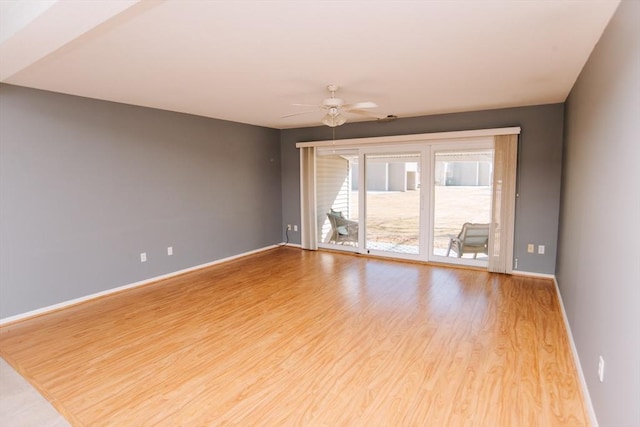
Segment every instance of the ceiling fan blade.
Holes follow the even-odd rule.
[[[343,108],[345,111],[349,111],[355,109],[360,109],[377,108],[378,106],[376,103],[368,101],[369,102],[359,102],[357,103],[344,105]]]
[[[305,112],[300,112],[284,115],[279,117],[281,118],[285,118],[299,115],[312,113],[316,113],[318,111],[303,111]]]
[[[345,111],[350,114],[354,114],[368,117],[373,118],[379,119],[382,118],[378,115],[372,112],[358,109],[353,109],[349,110]]]
[[[313,104],[295,103],[290,105],[295,106],[304,107],[315,108],[321,108],[323,107],[315,104]]]

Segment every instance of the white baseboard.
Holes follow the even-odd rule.
[[[511,274],[514,275],[518,276],[522,276],[536,278],[543,278],[555,280],[555,275],[551,274],[538,273],[532,272],[521,271],[517,270],[513,270]]]
[[[0,326],[61,309],[84,302],[100,297],[133,288],[141,286],[172,277],[189,272],[226,262],[249,255],[254,254],[278,247],[280,245],[272,245],[265,247],[228,257],[210,262],[169,273],[144,280],[110,289],[78,298],[12,316],[0,319]],[[293,246],[291,243],[286,246]]]
[[[279,246],[285,246],[289,247],[302,248],[301,244],[289,243],[282,242]]]
[[[568,335],[574,360],[581,385],[588,413],[592,427],[599,427],[599,424],[592,403],[584,374],[575,344],[566,312],[564,306],[557,279],[554,274],[553,279],[556,292],[560,305],[564,322]]]

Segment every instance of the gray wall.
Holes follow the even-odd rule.
[[[4,85],[0,86],[0,318],[6,317],[277,243],[281,237],[280,147],[278,130]],[[147,251],[149,261],[140,264],[139,253]],[[166,246],[174,246],[174,256],[166,256]]]
[[[566,128],[560,236],[557,276],[565,307],[597,417],[601,426],[623,427],[640,426],[640,128],[640,1],[623,1],[584,68],[566,103]],[[601,354],[605,361],[604,382],[600,383],[597,377],[598,358]]]
[[[563,126],[564,113],[562,104],[491,110],[400,119],[390,123],[367,122],[347,124],[335,129],[336,139],[425,133],[516,126],[522,127],[519,143],[518,190],[520,196],[516,205],[515,255],[518,259],[518,270],[552,275],[555,271],[557,236],[560,198]],[[332,139],[332,130],[326,126],[285,130],[281,133],[283,224],[300,224],[299,154],[295,142]],[[546,246],[545,255],[527,254],[527,243],[542,244]],[[289,235],[293,243],[300,243],[300,233],[294,233]]]

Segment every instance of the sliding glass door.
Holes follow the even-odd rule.
[[[488,147],[484,149],[434,149],[432,154],[433,162],[433,171],[431,191],[432,201],[431,229],[432,241],[430,259],[445,262],[483,266],[487,266],[489,233],[491,217],[491,204],[493,165],[493,149]]]
[[[316,159],[316,197],[317,241],[320,246],[351,251],[358,251],[359,245],[359,203],[358,180],[358,150],[335,150],[323,151],[319,150]]]
[[[421,152],[400,152],[392,151],[364,154],[365,164],[364,177],[366,191],[365,195],[366,217],[365,227],[366,231],[365,247],[368,253],[390,253],[400,257],[408,257],[420,255],[421,226],[421,185],[420,181],[421,163]]]
[[[368,147],[345,149],[326,148],[318,150],[316,158],[316,198],[317,242],[320,247],[399,258],[480,266],[487,266],[492,205],[493,138],[482,141],[462,141],[454,144],[433,142],[400,147]]]

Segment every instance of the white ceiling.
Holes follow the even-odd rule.
[[[280,116],[307,109],[290,105],[294,103],[319,104],[326,96],[326,84],[340,85],[339,96],[347,102],[374,101],[380,106],[374,111],[381,116],[393,114],[403,117],[431,114],[563,102],[620,0],[555,0],[305,1],[121,0],[1,1],[0,8],[0,80],[11,84],[282,129],[318,125],[322,112],[284,118]],[[348,116],[350,122],[364,120],[359,116]]]

